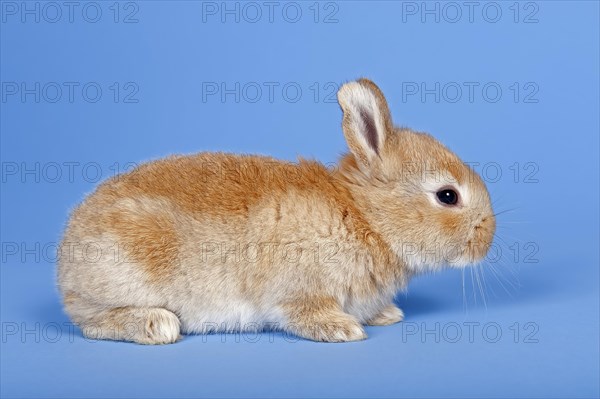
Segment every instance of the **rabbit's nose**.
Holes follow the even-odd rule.
[[[484,229],[490,231],[492,236],[495,232],[496,226],[496,220],[494,215],[488,215],[482,219],[480,224],[479,226]]]
[[[480,249],[480,255],[485,256],[490,247],[493,240],[494,235],[496,226],[495,217],[492,215],[482,218],[480,223],[475,226],[475,241],[477,242]]]

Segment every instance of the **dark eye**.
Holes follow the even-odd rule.
[[[456,205],[458,201],[458,194],[455,190],[451,189],[444,189],[442,190],[441,190],[436,193],[437,197],[441,203],[448,205]]]

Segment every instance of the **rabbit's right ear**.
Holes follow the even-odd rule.
[[[337,94],[338,100],[343,112],[343,120],[342,125],[345,138],[350,149],[355,157],[360,168],[368,174],[381,162],[380,156],[382,148],[385,144],[387,136],[393,127],[387,103],[380,89],[371,81],[367,79],[360,80],[347,83],[341,86]]]

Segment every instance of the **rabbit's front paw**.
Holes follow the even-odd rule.
[[[366,339],[367,335],[362,326],[357,322],[353,320],[343,320],[345,321],[326,322],[322,324],[317,324],[310,327],[313,331],[312,335],[314,340],[326,342],[345,342],[358,341]]]
[[[364,340],[368,337],[361,324],[352,316],[344,312],[336,301],[330,298],[312,298],[305,300],[296,302],[287,306],[290,311],[288,316],[290,321],[286,329],[287,330],[301,337],[316,341],[329,342],[344,342]]]
[[[144,328],[145,333],[137,340],[141,343],[157,345],[155,344],[166,344],[173,343],[180,339],[180,322],[177,316],[173,313],[165,309],[159,308],[154,308],[149,311]]]

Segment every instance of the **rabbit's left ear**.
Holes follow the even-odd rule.
[[[367,79],[360,80],[347,83],[341,86],[337,94],[338,100],[343,112],[343,120],[342,125],[345,138],[361,169],[366,172],[371,171],[381,160],[380,155],[388,134],[393,127],[386,99],[379,88],[371,81]]]

